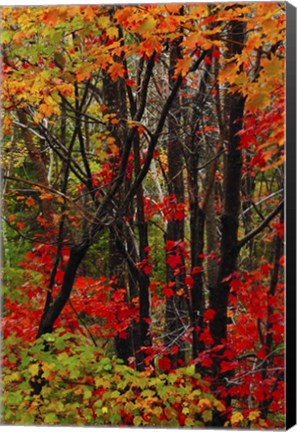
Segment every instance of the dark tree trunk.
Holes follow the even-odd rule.
[[[169,353],[167,357],[171,360],[171,368],[175,368],[184,363],[185,357],[185,344],[182,339],[187,323],[187,295],[184,282],[185,277],[184,262],[184,258],[181,256],[181,264],[177,275],[175,271],[170,265],[167,265],[167,283],[173,283],[172,288],[175,294],[166,298],[165,335],[164,341]],[[184,187],[183,170],[182,147],[179,138],[181,113],[179,100],[175,99],[170,110],[168,120],[168,190],[169,194],[175,197],[176,203],[184,203]],[[166,241],[184,242],[184,220],[174,219],[168,222],[166,237]],[[173,87],[175,80],[172,76],[177,61],[181,55],[177,42],[173,44],[170,55],[170,68],[169,83],[171,88]],[[178,351],[174,354],[171,351],[172,346],[178,346]]]
[[[217,286],[210,293],[210,307],[216,311],[216,314],[210,325],[212,336],[216,345],[226,341],[227,335],[227,310],[229,290],[230,290],[229,283],[223,280],[236,270],[239,250],[238,245],[238,237],[239,215],[241,205],[240,201],[242,166],[242,154],[239,146],[240,140],[238,133],[242,128],[242,121],[244,109],[244,97],[239,93],[235,93],[230,99],[229,133],[227,154],[225,160],[224,197],[224,208],[221,220],[222,224],[221,259],[219,270]],[[234,42],[230,44],[230,49],[232,54],[239,54],[242,49],[242,45],[244,38],[244,24],[240,22],[231,22],[229,36]]]
[[[80,246],[75,246],[71,248],[70,257],[66,268],[62,285],[61,289],[59,293],[54,301],[43,314],[39,328],[37,337],[41,337],[44,333],[51,333],[53,330],[54,324],[56,320],[59,316],[67,302],[70,296],[73,286],[77,270],[88,249],[89,245],[87,243]]]
[[[224,207],[221,219],[222,225],[221,254],[221,259],[219,268],[217,285],[210,290],[210,307],[215,311],[215,315],[213,319],[210,323],[210,330],[215,345],[220,345],[227,342],[227,316],[228,300],[230,289],[230,281],[226,280],[237,268],[237,260],[239,252],[238,241],[239,214],[241,205],[240,198],[242,179],[242,155],[240,147],[240,138],[237,133],[242,129],[242,122],[244,110],[244,98],[240,93],[236,93],[229,97],[230,104],[229,125],[229,130],[227,154],[225,159],[224,182]],[[244,32],[245,26],[243,22],[230,22],[229,38],[231,42],[229,44],[230,56],[241,53],[244,39]],[[213,390],[217,392],[220,386],[225,386],[226,380],[229,376],[229,373],[220,373],[220,360],[213,362]],[[224,415],[215,419],[215,426],[222,426],[225,421]],[[230,406],[231,400],[227,399],[225,405]]]
[[[109,243],[109,261],[110,277],[115,277],[116,281],[113,286],[114,290],[121,289],[125,290],[124,302],[128,304],[129,300],[127,291],[126,268],[126,263],[125,259],[118,246],[118,242],[124,243],[124,238],[117,238],[123,230],[116,230],[116,235],[114,230],[110,230]],[[131,328],[127,328],[127,336],[125,337],[121,334],[115,333],[115,347],[117,355],[120,359],[121,358],[127,365],[129,357],[134,356],[132,340]],[[115,317],[117,321],[119,317]]]
[[[275,357],[273,354],[273,336],[272,329],[273,325],[272,321],[272,317],[274,310],[272,306],[268,304],[267,313],[266,338],[265,341],[266,359],[261,367],[263,371],[262,374],[262,378],[263,382],[267,377],[269,367],[273,366]],[[274,241],[275,245],[274,250],[273,268],[271,273],[271,277],[269,291],[268,293],[269,297],[273,297],[276,295],[277,285],[280,277],[281,267],[280,263],[280,259],[283,253],[283,238],[276,234]],[[261,410],[262,416],[265,420],[269,412],[269,407],[273,399],[271,395],[261,403]],[[279,380],[276,380],[274,387],[276,389],[278,382],[284,380],[283,372],[279,372]],[[283,209],[280,216],[280,223],[284,223],[284,214]]]
[[[116,226],[109,233],[109,263],[110,275],[116,278],[116,283],[113,289],[124,289],[125,293],[124,302],[129,303],[129,295],[126,259],[118,246],[120,244],[126,247],[127,241],[125,234],[125,228],[124,231],[121,223],[118,227]],[[125,85],[121,79],[112,80],[107,74],[103,79],[103,91],[105,103],[108,107],[108,113],[117,115],[117,119],[127,118],[127,111]],[[115,345],[117,356],[123,359],[126,364],[128,363],[128,358],[134,355],[133,328],[127,328],[127,339],[123,338],[123,335],[115,334]],[[127,131],[126,126],[118,127],[115,131],[111,124],[108,129],[116,144],[119,149],[120,156],[123,150],[122,146],[125,141]],[[126,179],[123,179],[123,185],[114,198],[118,204],[125,194]],[[114,175],[116,178],[117,172],[117,157],[110,160],[115,165]]]
[[[204,246],[204,233],[205,215],[204,210],[199,207],[198,198],[198,186],[196,182],[191,189],[191,196],[194,192],[195,196],[191,199],[190,197],[190,223],[191,245],[191,269],[195,271],[195,268],[202,267],[203,261],[202,257]],[[193,288],[191,290],[191,309],[193,333],[192,331],[193,338],[192,351],[193,360],[195,359],[199,353],[205,348],[204,343],[198,338],[204,328],[204,324],[203,320],[205,307],[203,279],[202,272],[198,272],[194,271],[192,276],[194,280]]]
[[[152,341],[150,331],[150,320],[151,316],[150,305],[150,294],[149,290],[150,280],[148,276],[142,271],[142,283],[139,284],[140,330],[140,347],[149,347],[152,345]],[[136,196],[137,218],[136,222],[139,236],[139,255],[140,261],[148,260],[148,248],[149,244],[148,239],[148,227],[145,218],[143,188],[141,183],[137,189]],[[134,141],[135,172],[136,176],[139,174],[141,165],[140,164],[140,153],[139,138],[137,134]],[[137,361],[138,369],[142,371],[145,367],[145,351],[143,351],[138,354]]]
[[[202,148],[202,144],[197,135],[202,121],[203,111],[206,100],[206,89],[210,74],[209,73],[210,66],[206,64],[204,75],[199,87],[199,90],[196,97],[194,109],[191,118],[191,138],[185,148],[187,171],[190,214],[190,235],[191,257],[191,269],[194,282],[190,293],[191,299],[191,306],[190,310],[193,342],[192,343],[192,356],[194,360],[205,347],[203,342],[199,338],[204,327],[205,291],[203,273],[197,269],[202,267],[204,261],[202,255],[204,251],[204,232],[206,215],[204,205],[199,199],[198,166],[201,159]]]

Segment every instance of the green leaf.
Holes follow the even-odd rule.
[[[207,410],[202,413],[202,418],[205,423],[210,422],[212,421],[213,415],[212,411],[211,410]]]
[[[134,416],[133,423],[134,425],[138,427],[139,426],[143,423],[143,420],[141,416],[136,416],[135,418]]]
[[[110,395],[111,398],[117,398],[121,395],[119,391],[115,390],[116,391],[113,391]]]
[[[66,345],[65,344],[64,340],[63,340],[59,338],[55,341],[55,347],[60,350],[64,350]]]
[[[47,424],[53,424],[58,422],[58,418],[55,413],[49,413],[45,415],[44,419],[44,423]]]
[[[147,389],[143,391],[142,390],[141,396],[144,398],[148,397],[147,398],[154,396],[156,394],[155,391],[149,390],[151,389]]]
[[[55,341],[55,337],[54,335],[50,333],[47,333],[43,335],[43,339],[47,342],[53,342]]]
[[[104,366],[104,370],[107,371],[111,371],[112,369],[112,365],[111,364],[107,364]]]
[[[110,423],[115,425],[119,425],[122,421],[122,417],[117,413],[116,413],[111,416],[110,417]]]

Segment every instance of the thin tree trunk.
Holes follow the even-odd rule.
[[[29,128],[29,124],[28,122],[26,113],[22,110],[18,110],[17,113],[20,123],[25,126],[22,129],[25,145],[28,151],[29,157],[33,164],[38,182],[40,184],[45,186],[49,186],[48,181],[46,166],[44,161],[41,156],[40,151],[35,145],[34,140],[33,134]],[[41,200],[41,209],[43,217],[49,222],[51,221],[52,206],[50,200]]]
[[[273,347],[273,337],[272,330],[273,324],[271,318],[274,311],[272,306],[268,304],[267,313],[266,340],[265,341],[266,358],[262,366],[263,371],[262,376],[263,382],[267,377],[268,373],[267,368],[273,364],[275,356],[272,355]],[[280,236],[276,235],[274,241],[275,245],[274,256],[274,265],[272,270],[271,277],[270,285],[268,295],[269,298],[273,298],[276,294],[277,285],[279,280],[280,272],[280,259],[282,255],[283,251],[283,240]],[[268,397],[261,405],[261,413],[263,418],[266,419],[269,411],[269,407],[272,401],[272,397]],[[284,214],[283,209],[280,216],[280,223],[284,223]],[[277,386],[278,380],[276,380],[275,387]],[[283,380],[284,376],[280,379]]]
[[[143,272],[143,280],[141,284],[139,284],[140,326],[140,347],[151,347],[152,341],[150,331],[150,320],[151,316],[150,305],[150,294],[149,289],[150,281],[149,276]],[[148,227],[145,218],[143,188],[141,183],[137,189],[136,196],[137,218],[137,225],[139,237],[139,255],[140,261],[148,260],[149,245],[148,238]],[[136,178],[140,171],[140,155],[139,138],[137,134],[134,141],[135,172]],[[145,352],[143,351],[138,357],[137,364],[139,364],[138,369],[143,370],[145,365]]]

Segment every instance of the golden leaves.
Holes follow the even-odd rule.
[[[258,410],[253,410],[255,411],[251,411],[248,416],[248,419],[251,421],[258,419],[260,416],[260,411]]]
[[[75,72],[77,82],[79,83],[86,80],[90,78],[92,73],[94,69],[94,65],[91,63],[84,63],[77,68]]]
[[[201,398],[198,403],[198,411],[201,412],[202,412],[207,409],[212,407],[213,404],[209,399],[205,398]]]
[[[155,28],[157,24],[157,20],[152,16],[148,15],[144,20],[137,28],[137,31],[141,33],[145,33],[150,32]]]
[[[62,83],[57,85],[56,88],[60,94],[66,97],[72,96],[74,92],[74,86],[72,84]]]
[[[60,113],[60,109],[58,105],[51,96],[46,96],[43,101],[40,105],[38,109],[38,113],[34,118],[34,120],[38,122],[41,119],[52,116],[53,115],[59,115]]]
[[[230,420],[230,422],[232,426],[237,425],[243,421],[244,419],[243,415],[238,411],[236,411],[232,413]]]

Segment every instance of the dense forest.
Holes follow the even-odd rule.
[[[231,3],[24,7],[2,8],[2,101],[3,105],[2,192],[2,240],[4,261],[2,299],[2,422],[6,424],[69,425],[120,425],[178,427],[285,428],[284,373],[284,257],[283,245],[284,137],[285,2]]]

